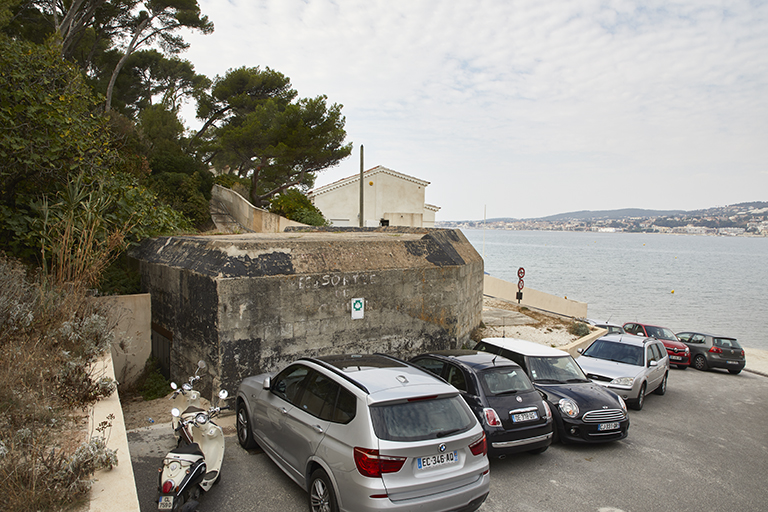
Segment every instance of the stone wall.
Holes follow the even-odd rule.
[[[145,241],[132,255],[141,262],[142,288],[152,295],[153,325],[171,335],[171,378],[183,380],[194,371],[196,361],[203,358],[209,365],[214,387],[223,386],[233,393],[244,376],[279,369],[298,357],[338,353],[361,353],[384,352],[407,358],[427,350],[455,348],[470,344],[470,334],[481,322],[483,286],[483,261],[460,231],[398,228],[350,229],[296,231],[280,234],[169,237]],[[364,318],[352,319],[352,299],[364,298]]]

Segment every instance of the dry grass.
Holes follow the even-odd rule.
[[[2,509],[6,512],[26,511],[67,510],[86,499],[93,470],[116,464],[115,454],[106,449],[103,441],[108,429],[88,437],[83,431],[83,413],[91,403],[114,392],[115,383],[93,374],[92,364],[111,342],[111,331],[105,319],[85,296],[69,289],[48,289],[42,279],[28,279],[22,266],[0,254],[0,388],[0,494],[3,498]]]

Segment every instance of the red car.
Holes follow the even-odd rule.
[[[682,342],[677,337],[669,328],[661,327],[647,324],[631,323],[626,323],[622,326],[626,332],[640,336],[650,337],[661,341],[667,350],[670,361],[670,365],[674,365],[680,369],[686,369],[690,364],[690,349]]]

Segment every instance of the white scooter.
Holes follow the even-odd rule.
[[[192,388],[192,383],[199,379],[198,371],[205,368],[205,363],[201,361],[195,374],[180,390],[172,383],[175,392],[172,399],[180,393],[187,397],[187,407],[183,413],[177,408],[172,408],[173,425],[179,439],[178,446],[167,454],[159,471],[158,492],[158,510],[194,512],[199,504],[200,491],[207,492],[219,477],[224,454],[225,441],[221,427],[211,420],[228,407],[210,407],[207,411],[200,408],[199,393]],[[220,401],[228,397],[227,390],[221,390],[218,395]]]

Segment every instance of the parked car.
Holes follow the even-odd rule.
[[[472,410],[485,431],[489,446],[489,456],[503,458],[510,454],[525,452],[536,454],[543,453],[552,442],[553,432],[552,414],[549,406],[542,398],[520,366],[507,358],[486,352],[469,350],[449,350],[432,352],[415,357],[410,362],[434,373],[456,388]]]
[[[577,363],[568,353],[554,348],[528,341],[512,338],[484,338],[473,348],[504,356],[521,366],[533,383],[535,388],[541,391],[549,404],[553,414],[555,427],[555,437],[563,442],[586,442],[591,443],[612,441],[625,438],[628,434],[629,422],[626,405],[622,398],[615,393],[589,380]]]
[[[278,373],[266,373],[244,379],[239,388],[236,401],[237,440],[246,449],[258,444],[286,475],[308,491],[310,511],[354,511],[397,510],[473,511],[480,507],[489,493],[489,467],[486,436],[476,418],[455,388],[423,369],[385,355],[338,355],[299,359]]]
[[[742,371],[746,363],[745,353],[743,349],[735,338],[694,332],[677,332],[677,337],[690,349],[692,366],[699,370],[706,370],[710,368],[721,368],[726,369],[733,374],[737,374]]]
[[[590,325],[607,330],[607,334],[624,334],[625,332],[622,326],[617,324],[611,323],[607,321],[602,321],[590,319],[587,319],[587,321]]]
[[[645,337],[651,337],[663,342],[669,356],[670,363],[683,370],[687,368],[690,364],[690,351],[688,347],[678,339],[674,333],[668,328],[645,324],[633,323],[626,323],[622,326],[627,333]]]
[[[581,355],[575,359],[590,379],[618,394],[635,410],[641,410],[644,404],[646,394],[652,391],[659,395],[665,395],[669,370],[669,359],[666,348],[660,341],[652,338],[645,338],[627,334],[604,335],[596,340],[587,348],[579,351]]]

